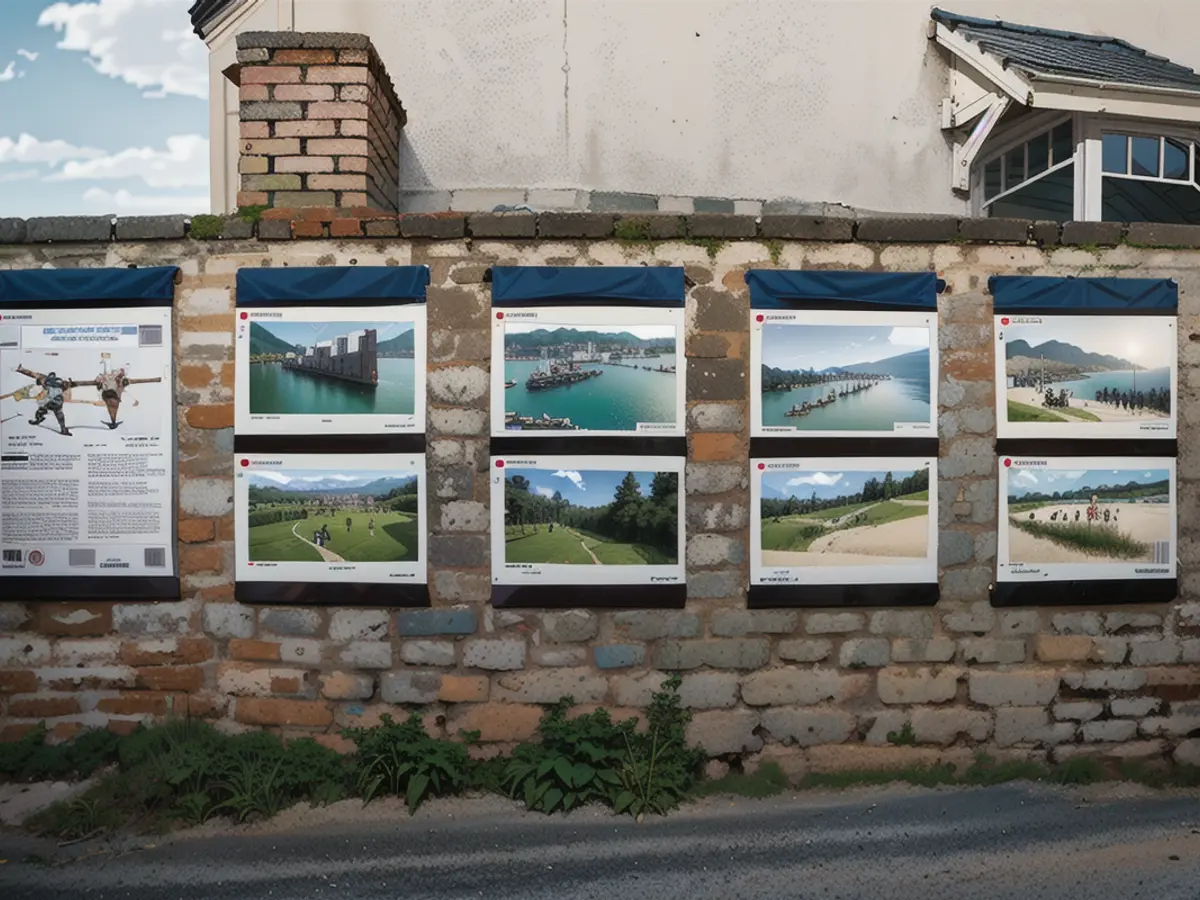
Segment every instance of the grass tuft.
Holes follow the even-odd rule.
[[[752,773],[737,771],[731,771],[721,778],[703,782],[694,793],[698,796],[733,795],[751,798],[763,798],[781,794],[790,788],[789,780],[777,762],[765,762]]]
[[[1010,524],[1035,537],[1044,538],[1062,546],[1081,551],[1089,555],[1125,559],[1138,559],[1146,556],[1150,550],[1148,545],[1132,538],[1111,525],[1091,524],[1081,521],[1062,524],[1010,517]]]

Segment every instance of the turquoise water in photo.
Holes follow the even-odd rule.
[[[1053,383],[1056,390],[1065,387],[1081,399],[1094,400],[1096,391],[1101,391],[1105,388],[1124,391],[1133,389],[1135,372],[1128,370],[1119,370],[1106,372],[1090,373],[1076,380]],[[1170,388],[1170,369],[1165,367],[1160,369],[1148,370],[1137,370],[1136,375],[1136,386],[1139,391],[1148,391],[1153,388],[1158,391]]]
[[[298,373],[284,368],[281,363],[250,363],[250,412],[254,415],[287,415],[304,414],[327,415],[362,414],[389,415],[413,415],[415,410],[415,361],[411,358],[386,358],[377,360],[379,384],[375,388],[324,376]]]
[[[516,379],[518,385],[504,390],[504,411],[540,418],[544,412],[552,417],[569,417],[574,424],[588,430],[635,431],[638,422],[676,424],[676,387],[678,374],[670,374],[599,363],[583,363],[580,368],[603,370],[603,375],[571,385],[530,392],[525,389],[525,380],[542,364],[535,360],[525,361],[504,361],[505,381]],[[635,361],[638,366],[673,366],[676,362],[675,354],[663,354],[655,358]]]
[[[895,379],[880,382],[869,389],[852,396],[840,397],[831,405],[813,410],[806,416],[789,417],[784,414],[794,405],[806,401],[813,402],[828,394],[830,390],[841,390],[854,382],[836,382],[779,392],[763,392],[762,397],[762,425],[769,427],[793,427],[801,431],[892,431],[896,423],[928,423],[930,419],[930,385],[927,379]]]

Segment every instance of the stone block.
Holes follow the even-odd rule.
[[[687,543],[686,561],[689,566],[721,566],[738,565],[745,560],[745,540],[741,537],[730,537],[718,534],[698,534],[691,537]]]
[[[787,705],[811,706],[837,698],[842,694],[844,683],[842,675],[836,669],[808,669],[780,668],[749,674],[742,679],[741,695],[746,704],[752,706]]]
[[[587,665],[590,657],[590,648],[584,645],[552,644],[548,645],[536,645],[529,648],[529,658],[533,666],[574,667]]]
[[[765,239],[788,239],[818,241],[836,241],[849,242],[853,240],[854,221],[849,218],[828,218],[810,215],[763,215],[759,224],[760,232]]]
[[[374,692],[374,680],[373,676],[342,672],[334,672],[320,675],[321,695],[326,698],[333,700],[359,700],[370,699]]]
[[[1179,662],[1182,650],[1180,643],[1175,637],[1166,639],[1149,641],[1134,641],[1129,646],[1129,661],[1131,665],[1140,666],[1152,666],[1173,664]]]
[[[691,431],[708,432],[735,433],[743,432],[745,421],[742,408],[739,404],[729,402],[715,403],[696,403],[687,411]]]
[[[1153,697],[1138,697],[1125,699],[1117,698],[1110,701],[1110,710],[1113,716],[1131,716],[1137,718],[1145,717],[1158,710],[1162,701]]]
[[[441,602],[458,603],[480,603],[489,599],[491,590],[490,579],[488,574],[458,571],[440,571],[435,573],[434,584],[436,595]]]
[[[936,216],[920,217],[887,216],[881,217],[860,218],[858,222],[856,236],[858,241],[867,242],[896,243],[922,243],[949,242],[958,238],[959,219],[955,217]]]
[[[448,709],[446,725],[447,733],[456,735],[461,731],[478,731],[480,741],[509,743],[526,741],[534,737],[543,712],[542,707],[530,704],[526,705],[507,703],[464,703]]]
[[[1130,720],[1114,720],[1092,721],[1082,725],[1082,734],[1083,740],[1090,743],[1099,742],[1126,742],[1137,736],[1138,729],[1136,721]]]
[[[462,664],[464,668],[476,668],[499,671],[523,669],[525,662],[526,647],[524,640],[508,639],[475,639],[464,642]]]
[[[481,536],[453,535],[434,535],[429,536],[428,547],[429,559],[434,566],[451,568],[458,567],[476,567],[486,565],[489,558],[488,538]]]
[[[1200,767],[1200,739],[1192,739],[1182,741],[1178,744],[1173,752],[1173,759],[1176,764],[1194,767]]]
[[[342,665],[353,668],[370,669],[388,669],[392,667],[392,646],[386,642],[375,640],[351,641],[339,650],[338,658]]]
[[[809,709],[794,707],[764,709],[761,714],[761,726],[775,741],[807,747],[826,744],[839,744],[847,740],[854,730],[856,723],[854,715],[845,711],[828,709]]]
[[[693,463],[689,462],[686,467],[685,478],[685,490],[688,496],[695,495],[722,494],[730,491],[747,489],[748,485],[747,467],[743,465],[720,463]]]
[[[586,610],[567,610],[569,611],[545,613],[540,616],[540,633],[543,639],[555,643],[567,643],[589,641],[597,636],[599,625],[599,621],[596,615]]]
[[[1092,639],[1092,649],[1089,657],[1089,661],[1110,665],[1120,664],[1124,662],[1128,651],[1129,641],[1124,638],[1098,638]]]
[[[1060,243],[1061,235],[1061,224],[1053,221],[1035,221],[1031,229],[1031,236],[1034,242],[1043,247],[1054,247]]]
[[[296,700],[272,698],[242,697],[237,699],[234,708],[235,721],[243,725],[260,726],[325,728],[333,723],[333,713],[329,703],[322,701]]]
[[[741,669],[752,670],[766,665],[770,656],[770,644],[767,639],[738,639],[698,640],[689,641],[667,640],[660,643],[657,652],[657,664],[659,668],[670,670],[686,670],[706,665],[713,668]]]
[[[614,614],[614,622],[617,632],[635,640],[644,641],[658,640],[664,638],[683,638],[696,637],[701,634],[701,620],[695,613],[655,610],[649,611],[624,611]]]
[[[330,618],[328,635],[331,641],[338,642],[373,640],[382,640],[388,636],[389,614],[386,610],[364,609],[338,609],[333,612]]]
[[[805,623],[805,632],[811,635],[818,634],[829,634],[850,633],[862,630],[866,622],[865,617],[858,613],[813,613],[808,616]]]
[[[948,662],[953,660],[957,648],[955,642],[948,638],[939,637],[930,639],[910,638],[892,640],[891,657],[894,662]]]
[[[442,676],[442,681],[438,696],[438,701],[446,703],[481,703],[488,699],[490,688],[490,679],[486,676],[466,676],[446,674]]]
[[[1136,669],[1096,669],[1083,672],[1065,672],[1062,677],[1063,684],[1077,690],[1118,691],[1138,690],[1146,684],[1147,678],[1145,671]]]
[[[26,220],[26,242],[31,243],[60,242],[108,242],[112,239],[113,227],[113,220],[111,216],[69,216],[42,218],[37,217]]]
[[[455,644],[447,641],[417,640],[401,642],[400,647],[400,657],[403,662],[413,665],[438,666],[453,666],[455,662]]]
[[[27,227],[24,219],[0,217],[0,244],[16,244],[25,242],[27,238]]]
[[[492,680],[491,700],[515,703],[553,704],[565,697],[571,697],[577,703],[597,703],[603,701],[608,691],[608,680],[586,668],[557,668],[500,676]]]
[[[740,401],[746,399],[749,381],[746,374],[745,362],[740,359],[710,359],[694,358],[689,361],[687,368],[687,401],[693,402]]]
[[[1106,632],[1115,635],[1132,633],[1137,631],[1158,629],[1162,627],[1163,619],[1161,615],[1150,613],[1141,613],[1120,612],[1116,613],[1109,613],[1104,616],[1104,628]]]
[[[1193,225],[1186,225],[1144,222],[1132,222],[1127,225],[1126,239],[1129,244],[1150,247],[1200,249],[1200,227]]]
[[[1020,635],[1037,633],[1041,627],[1040,612],[1033,610],[1003,611],[1000,616],[1000,632],[1002,636]]]
[[[1008,747],[1018,744],[1053,745],[1070,740],[1074,737],[1076,726],[1070,722],[1062,722],[1050,723],[1047,711],[1043,708],[1011,707],[996,710],[994,738],[998,747]]]
[[[592,192],[590,199],[589,209],[594,213],[629,212],[656,212],[658,208],[658,200],[657,195],[614,192]]]
[[[237,603],[208,603],[203,608],[203,630],[212,637],[222,640],[237,638],[250,638],[255,632],[255,612],[253,608]]]
[[[959,225],[959,236],[968,241],[1000,243],[1025,243],[1031,239],[1032,224],[1031,220],[995,217],[986,218],[964,218]]]
[[[961,641],[965,663],[988,664],[1010,664],[1026,661],[1026,648],[1024,639],[1004,639],[972,638]]]
[[[380,696],[384,702],[394,704],[425,704],[434,702],[437,698],[441,686],[442,676],[441,672],[417,671],[400,671],[383,674],[380,683]]]
[[[1059,673],[1049,670],[1035,670],[1008,672],[999,672],[975,670],[969,673],[969,695],[972,702],[986,706],[1047,706],[1057,694],[1059,687]]]
[[[848,668],[878,668],[889,664],[891,647],[890,641],[885,638],[863,638],[861,639],[848,639],[842,644],[839,654],[840,666]]]
[[[873,634],[901,637],[929,638],[933,633],[933,615],[926,611],[898,610],[885,610],[872,613],[868,630]]]
[[[889,735],[894,735],[902,730],[909,721],[908,712],[901,710],[893,710],[887,709],[860,717],[860,733],[864,725],[869,721],[870,725],[864,738],[864,743],[874,746],[889,745]]]
[[[965,736],[975,741],[980,742],[987,740],[991,733],[993,724],[992,717],[988,712],[954,707],[956,708],[919,708],[911,711],[910,720],[917,741],[921,743],[930,743],[948,746],[955,743],[959,736]]]
[[[1096,222],[1072,221],[1063,224],[1062,229],[1061,243],[1065,246],[1086,246],[1090,245],[1105,246],[1115,246],[1121,242],[1125,226],[1118,222]]]
[[[699,746],[711,756],[759,751],[764,743],[756,731],[760,722],[759,713],[747,710],[716,710],[696,713],[687,729],[687,741],[689,745]]]
[[[757,224],[755,216],[734,215],[731,208],[729,213],[709,212],[700,212],[697,206],[698,211],[688,219],[688,231],[693,238],[722,238],[741,239],[754,238],[757,234]]]
[[[181,634],[190,630],[191,618],[196,608],[194,603],[190,601],[181,602],[138,604],[118,604],[113,607],[113,624],[115,629],[121,633],[134,635]]]
[[[974,555],[974,539],[971,534],[964,532],[951,530],[942,532],[939,537],[938,546],[938,565],[944,568],[962,564],[971,560]],[[943,618],[961,614],[954,613]]]
[[[818,639],[813,640],[798,639],[794,640],[781,640],[776,647],[780,659],[786,662],[799,662],[803,663],[823,661],[829,657],[832,651],[832,642],[828,640]]]
[[[556,212],[543,212],[538,215],[538,236],[546,239],[569,238],[607,238],[613,235],[614,216],[609,213],[600,212],[578,213]],[[597,195],[593,194],[593,205]]]
[[[1060,634],[1069,635],[1087,635],[1094,636],[1102,633],[1102,620],[1100,614],[1096,612],[1075,612],[1058,614],[1052,616],[1052,623],[1054,630]]]
[[[907,746],[864,746],[852,744],[814,746],[808,750],[809,767],[812,771],[824,773],[874,771],[889,771],[917,766],[931,766],[939,761],[939,749]]]
[[[749,308],[747,302],[737,295],[715,287],[703,286],[695,288],[692,294],[696,301],[696,312],[693,327],[698,331],[737,332],[747,330],[749,322]]]
[[[963,675],[961,669],[951,668],[932,669],[928,668],[911,669],[892,668],[880,670],[877,677],[877,689],[880,701],[889,705],[912,704],[933,704],[951,701],[957,696],[958,681]]]
[[[1034,649],[1036,657],[1039,661],[1050,662],[1073,662],[1086,661],[1091,655],[1093,648],[1093,639],[1085,635],[1054,635],[1040,634],[1035,637]]]
[[[968,609],[947,613],[942,618],[946,630],[955,633],[964,633],[985,634],[993,628],[996,622],[996,614],[990,603],[986,601],[980,601],[970,605]],[[947,533],[943,533],[941,541],[948,537]],[[972,556],[974,551],[972,541]]]
[[[666,676],[658,672],[643,672],[636,674],[613,676],[610,681],[613,703],[618,707],[641,708],[648,706],[654,693],[660,690]]]
[[[163,215],[161,216],[135,216],[117,218],[115,228],[115,240],[120,241],[151,240],[179,240],[184,237],[188,218],[182,215]]]
[[[682,705],[692,709],[704,709],[731,708],[737,705],[739,693],[739,677],[734,673],[700,672],[686,675],[682,678],[679,694]]]
[[[629,668],[642,665],[645,661],[646,649],[644,645],[636,644],[607,644],[595,646],[593,652],[596,667],[603,670],[623,668]]]
[[[769,610],[718,610],[713,613],[710,619],[710,628],[713,635],[719,637],[738,637],[750,634],[786,634],[795,631],[798,619],[796,612]]]
[[[1052,709],[1055,720],[1070,720],[1082,722],[1086,722],[1096,718],[1103,713],[1103,704],[1097,701],[1069,701],[1055,703]]]
[[[746,589],[745,573],[741,569],[724,571],[698,571],[689,573],[687,577],[687,599],[725,599],[744,598]]]
[[[534,214],[525,212],[483,213],[476,212],[467,216],[467,230],[473,238],[482,239],[535,238],[537,229],[537,218]]]
[[[708,197],[697,197],[693,199],[693,213],[702,213],[730,214],[734,213],[735,205],[732,199]]]
[[[262,631],[276,635],[303,636],[316,634],[321,624],[321,614],[315,610],[309,609],[265,609],[259,611],[259,624]]]
[[[278,643],[280,660],[297,665],[318,666],[322,664],[323,650],[323,643],[317,640],[302,638],[283,638]]]

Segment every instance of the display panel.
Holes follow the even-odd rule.
[[[106,593],[98,579],[122,578],[129,597],[176,595],[174,470],[176,445],[171,349],[173,345],[171,309],[167,301],[158,306],[4,309],[0,322],[0,542],[4,577],[70,578],[60,593],[86,598]],[[142,591],[150,581],[159,586]]]
[[[751,398],[752,436],[807,438],[844,437],[936,437],[938,351],[936,311],[919,312],[804,310],[752,310],[751,337]]]
[[[682,437],[685,432],[685,387],[683,346],[684,314],[683,308],[643,308],[635,306],[546,306],[497,309],[493,312],[492,429],[493,437],[610,436]]]
[[[751,585],[857,585],[937,582],[936,458],[870,458],[753,459],[752,463]]]
[[[236,557],[238,582],[425,584],[426,578],[425,456],[421,455],[365,454],[238,454],[235,481]]]
[[[559,457],[530,455],[519,457],[497,457],[492,460],[492,564],[494,585],[684,585],[683,473],[685,461],[675,457],[639,457],[623,458],[592,456]]]
[[[998,582],[1084,581],[1176,578],[1176,505],[1175,460],[1171,458],[1087,457],[1018,458],[1005,456],[1000,463],[1000,526],[998,546]]]
[[[1172,438],[1176,437],[1177,325],[1173,315],[1008,315],[995,317],[997,408],[997,430],[999,438]]]
[[[239,309],[236,342],[235,426],[239,435],[378,435],[423,433],[425,425],[426,311],[423,302],[403,305],[316,307],[259,306]]]

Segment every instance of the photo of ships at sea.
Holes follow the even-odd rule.
[[[344,415],[348,414],[413,415],[415,406],[414,325],[410,322],[293,322],[249,323],[249,403],[251,415]]]
[[[892,431],[901,423],[929,426],[931,420],[930,333],[927,327],[859,325],[769,324],[762,328],[761,407],[762,427],[785,427],[803,431]]]
[[[508,431],[543,430],[637,431],[638,423],[677,424],[676,326],[672,325],[635,325],[608,327],[588,325],[568,326],[541,324],[506,324],[504,334],[504,428]]]
[[[1040,323],[998,326],[1003,337],[1005,360],[1007,421],[1012,422],[1097,423],[1135,423],[1169,419],[1172,413],[1171,362],[1175,355],[1175,333],[1170,319],[1158,317],[1046,317]]]

